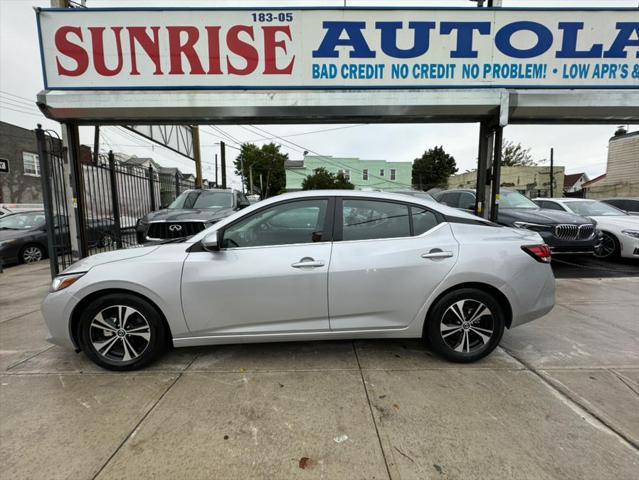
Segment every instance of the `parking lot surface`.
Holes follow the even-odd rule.
[[[345,341],[240,345],[174,350],[148,369],[132,373],[111,373],[93,365],[82,355],[50,345],[38,307],[51,281],[46,262],[6,269],[0,276],[0,478],[10,479],[57,478],[92,479],[164,478],[177,479],[255,478],[398,479],[636,479],[639,466],[639,277],[557,279],[557,307],[545,318],[505,333],[501,348],[482,361],[469,365],[450,364],[433,356],[419,341]]]

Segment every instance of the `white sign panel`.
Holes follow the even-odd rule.
[[[639,88],[639,9],[504,9],[370,8],[208,9],[45,9],[37,11],[45,88],[74,90],[157,89],[269,89],[460,88]]]

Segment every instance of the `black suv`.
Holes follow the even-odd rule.
[[[213,224],[241,209],[249,206],[249,201],[243,193],[232,189],[194,189],[183,192],[166,208],[148,214],[138,220],[136,226],[136,235],[138,243],[179,238],[191,236],[196,234]]]
[[[501,189],[497,223],[506,226],[533,230],[541,235],[545,243],[549,245],[554,253],[593,253],[595,246],[600,242],[600,235],[596,227],[596,221],[566,212],[541,209],[532,201],[520,193],[506,189]],[[475,204],[475,191],[466,189],[444,190],[433,195],[437,202],[473,213]]]

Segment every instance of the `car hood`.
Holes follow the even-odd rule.
[[[571,213],[554,210],[540,209],[515,209],[499,208],[499,222],[510,223],[517,221],[523,221],[533,223],[553,225],[566,223],[571,224],[575,224],[592,223],[589,219]]]
[[[96,254],[82,259],[76,262],[63,271],[62,274],[68,274],[78,272],[85,272],[96,266],[100,265],[144,256],[149,254],[159,248],[159,244],[154,246],[134,248],[119,250]]]
[[[218,220],[226,217],[233,213],[235,209],[228,207],[224,207],[220,208],[194,209],[165,209],[147,214],[144,218],[147,221],[164,221],[168,222],[173,221],[186,221],[195,220],[207,222],[207,221]]]
[[[620,230],[625,229],[639,229],[639,216],[624,215],[622,216],[592,216],[591,218],[596,221],[600,228],[608,228]]]
[[[22,238],[32,234],[34,232],[33,228],[28,230],[0,230],[0,242],[3,241],[19,238]]]

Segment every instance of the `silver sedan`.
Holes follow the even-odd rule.
[[[141,368],[158,358],[168,348],[235,343],[368,338],[425,338],[436,352],[451,361],[470,362],[486,356],[498,346],[505,328],[512,328],[548,313],[554,305],[555,284],[550,265],[550,251],[537,233],[499,226],[452,208],[406,195],[376,192],[314,191],[281,195],[239,211],[193,237],[159,245],[98,254],[79,261],[55,278],[41,309],[54,343],[83,351],[94,362],[113,371]]]

